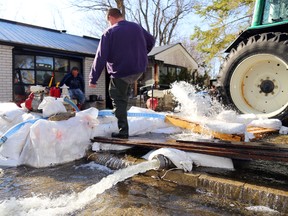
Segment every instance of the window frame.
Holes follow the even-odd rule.
[[[16,97],[15,90],[18,86],[19,89],[21,87],[25,89],[25,97],[27,98],[30,93],[29,90],[30,86],[41,85],[45,82],[42,79],[41,82],[42,84],[40,84],[39,74],[45,72],[50,72],[55,73],[55,78],[57,73],[58,77],[64,77],[64,75],[70,72],[72,68],[71,64],[69,63],[73,61],[73,65],[75,65],[75,61],[80,67],[79,68],[80,73],[83,75],[84,71],[83,70],[83,63],[84,57],[78,56],[74,56],[56,53],[49,53],[38,51],[28,51],[15,49],[13,50],[12,61],[12,96],[14,102]],[[30,69],[24,68],[16,68],[15,61],[16,61],[16,57],[17,55],[21,55],[32,56],[34,59],[34,68],[28,68]],[[34,83],[21,83],[19,84],[15,83],[17,74],[17,70],[29,71],[33,71],[34,77]],[[47,68],[48,69],[42,68],[37,68],[36,62],[36,58],[40,56],[43,57],[53,58],[52,59],[53,64],[51,69]],[[55,59],[58,59],[56,58],[61,59],[68,60],[67,71],[57,70],[55,70]],[[57,85],[56,84],[55,80],[53,80],[52,85],[53,86]],[[62,80],[57,80],[58,83]],[[37,75],[38,73],[38,77],[37,79]]]

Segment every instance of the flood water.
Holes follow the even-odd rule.
[[[246,205],[226,199],[217,199],[213,194],[192,187],[180,186],[172,182],[164,181],[154,177],[139,174],[134,176],[116,184],[110,188],[99,194],[81,208],[62,215],[201,215],[205,216],[228,215],[279,215],[281,214],[270,212],[256,212],[245,210]],[[65,206],[71,194],[77,197],[80,193],[89,187],[89,190],[97,190],[94,185],[111,174],[112,176],[114,171],[108,168],[83,159],[54,167],[37,169],[23,166],[15,168],[2,168],[0,183],[0,197],[1,203],[0,207],[1,215],[54,215],[51,210],[49,214],[41,214],[33,211],[40,199],[46,206],[45,199],[49,202],[57,201],[62,202],[61,206]],[[32,209],[28,212],[16,211],[22,209],[20,205],[25,205]],[[17,210],[12,214],[8,214],[11,209]],[[40,212],[47,209],[43,208]],[[207,169],[206,172],[211,172]]]
[[[202,216],[243,215],[284,215],[278,212],[263,212],[247,210],[250,205],[234,201],[224,197],[217,196],[210,191],[209,192],[202,189],[178,185],[176,183],[163,180],[158,177],[139,174],[135,175],[131,178],[125,178],[126,171],[124,171],[123,181],[114,177],[117,171],[111,169],[93,162],[84,159],[48,168],[34,168],[25,166],[21,166],[16,168],[2,168],[0,172],[0,215],[78,215],[159,215],[198,215]],[[234,160],[235,171],[222,169],[199,167],[194,167],[192,172],[197,173],[205,173],[209,175],[270,187],[286,191],[288,191],[288,164],[262,161],[240,161]],[[139,157],[151,149],[134,148],[118,154],[117,155],[133,154],[133,157]],[[280,143],[279,139],[284,143],[283,139],[275,138],[267,141]],[[108,183],[101,184],[107,177],[111,177]]]

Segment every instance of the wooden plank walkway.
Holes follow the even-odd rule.
[[[114,144],[122,145],[139,146],[153,148],[161,148],[166,147],[175,148],[181,150],[213,155],[232,158],[233,159],[263,160],[288,162],[288,145],[274,144],[270,143],[250,142],[235,142],[216,140],[218,141],[196,140],[179,140],[151,139],[132,137],[128,139],[117,139],[101,137],[95,137],[90,141],[94,142]]]
[[[219,140],[234,141],[244,141],[245,139],[245,135],[243,134],[228,134],[222,133],[209,129],[198,123],[190,121],[178,116],[169,115],[165,115],[165,122],[169,123],[175,126],[190,130],[195,133],[212,136],[214,138],[221,139]],[[276,133],[279,131],[278,130],[266,128],[254,127],[248,127],[246,131],[253,134],[255,138],[252,140],[256,140],[262,138],[267,135],[272,133]]]

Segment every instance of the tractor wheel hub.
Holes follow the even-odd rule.
[[[268,94],[272,92],[273,92],[273,91],[275,87],[274,82],[270,80],[266,79],[268,80],[263,80],[260,85],[261,92],[266,93],[264,94]]]

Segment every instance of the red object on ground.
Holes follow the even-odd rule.
[[[32,109],[32,102],[34,98],[34,94],[35,93],[31,92],[27,99],[25,101],[25,106],[28,110],[32,111],[33,107]]]
[[[62,95],[61,94],[60,88],[56,87],[54,91],[54,97],[58,98]]]
[[[155,109],[157,108],[158,104],[158,99],[156,98],[149,98],[146,103],[148,109],[156,110]]]
[[[50,96],[54,97],[55,87],[51,87],[49,91],[49,96]]]
[[[50,96],[58,98],[61,96],[61,92],[59,88],[55,87],[51,87],[49,93]]]

